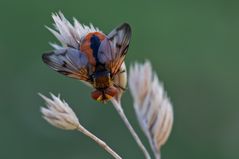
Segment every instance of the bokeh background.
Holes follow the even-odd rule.
[[[87,25],[91,22],[106,33],[110,32],[114,27],[125,21],[131,24],[133,31],[132,42],[126,59],[127,67],[135,61],[143,62],[145,59],[149,59],[164,85],[174,105],[175,121],[172,133],[167,143],[162,149],[162,159],[239,159],[239,100],[238,96],[239,88],[238,84],[239,76],[239,1],[233,0],[140,0],[130,1],[126,0],[118,1],[60,0],[56,1],[42,0],[0,0],[0,128],[0,159],[80,159],[103,159],[111,157],[93,142],[78,132],[65,131],[54,128],[42,119],[39,110],[44,103],[36,93],[40,92],[48,96],[48,92],[59,93],[73,108],[79,117],[82,124],[113,147],[123,158],[138,159],[144,158],[141,152],[110,103],[105,105],[93,101],[90,97],[91,90],[78,81],[68,78],[56,73],[41,62],[41,55],[45,50],[50,50],[49,41],[55,42],[56,40],[43,25],[52,26],[51,13],[61,10],[70,21],[73,16]],[[127,90],[123,98],[123,104],[126,114],[145,144],[149,150],[147,141],[137,123],[132,105],[132,98]]]

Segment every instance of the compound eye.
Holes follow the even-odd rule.
[[[91,93],[91,97],[95,100],[100,101],[102,101],[103,97],[103,95],[101,91],[96,90]]]
[[[115,96],[118,92],[117,88],[113,87],[110,87],[105,90],[105,94],[108,99],[110,99]]]

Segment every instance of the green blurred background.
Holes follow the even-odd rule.
[[[0,98],[0,159],[80,159],[103,159],[111,157],[93,142],[80,133],[56,129],[43,120],[39,111],[40,107],[44,103],[36,93],[40,92],[48,96],[48,92],[58,93],[73,107],[80,119],[81,123],[98,136],[104,140],[124,158],[137,159],[144,159],[142,154],[110,103],[105,105],[93,101],[90,97],[91,90],[78,81],[60,75],[49,69],[41,60],[42,51],[50,50],[49,41],[55,42],[56,40],[43,25],[52,26],[51,13],[61,10],[70,21],[73,16],[86,24],[92,23],[106,33],[110,32],[117,25],[126,21],[131,24],[133,31],[132,43],[126,59],[127,67],[135,61],[143,62],[145,58],[150,60],[159,77],[163,81],[167,91],[174,105],[175,121],[172,133],[167,143],[162,149],[162,159],[239,159],[239,100],[238,96],[239,66],[239,1],[233,0],[203,0],[199,1],[181,0],[140,0],[130,1],[126,0],[116,1],[109,0],[105,1],[60,0],[56,1],[42,0],[0,0],[0,60],[1,82],[0,87],[1,91]],[[137,123],[132,105],[132,99],[127,91],[123,98],[123,104],[126,114],[149,150],[149,146]]]

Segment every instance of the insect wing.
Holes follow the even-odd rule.
[[[43,61],[49,66],[56,71],[64,75],[81,80],[88,81],[89,81],[88,73],[87,69],[88,61],[86,56],[78,50],[77,49],[69,48],[61,48],[63,49],[59,49],[46,53],[45,52],[42,56]]]
[[[98,58],[101,63],[105,63],[110,70],[113,75],[117,73],[118,73],[119,69],[121,66],[124,60],[129,46],[131,35],[131,29],[129,25],[130,24],[125,23],[121,25],[113,30],[112,32],[108,34],[107,38],[102,41],[98,52]]]

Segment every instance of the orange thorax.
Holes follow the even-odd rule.
[[[90,32],[92,33],[88,33],[84,38],[84,39],[81,44],[80,48],[81,52],[85,53],[88,59],[90,64],[95,65],[96,65],[98,60],[97,59],[97,55],[100,44],[106,37],[103,33],[97,32]]]

